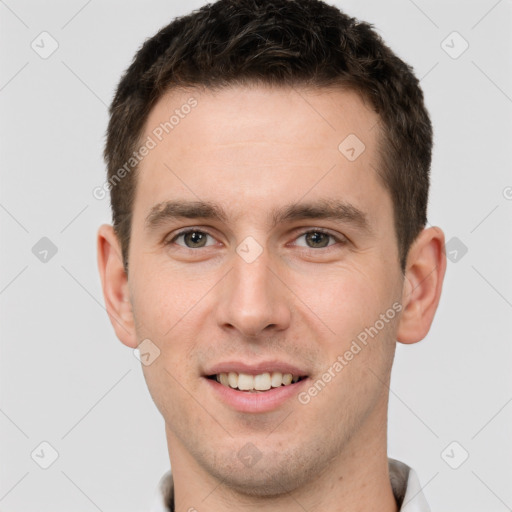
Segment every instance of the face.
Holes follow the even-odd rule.
[[[156,143],[141,163],[133,211],[128,287],[138,343],[149,338],[161,354],[143,370],[151,395],[165,420],[172,467],[184,461],[236,488],[262,495],[294,489],[321,472],[335,459],[348,458],[384,435],[388,380],[393,358],[403,285],[393,221],[393,203],[374,171],[379,167],[377,115],[352,91],[275,89],[239,87],[215,91],[170,92],[151,111],[142,140],[153,139]],[[162,127],[178,109],[179,113],[166,134]],[[269,390],[251,391],[230,388],[229,384],[243,388],[257,387]]]

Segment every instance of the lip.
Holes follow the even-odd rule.
[[[301,369],[296,366],[281,361],[273,360],[271,361],[262,361],[258,363],[253,363],[249,364],[239,361],[232,361],[215,364],[205,371],[204,376],[209,376],[224,373],[234,372],[239,373],[245,373],[251,375],[256,375],[264,373],[280,372],[284,374],[289,373],[295,376],[307,377],[308,371]]]
[[[219,400],[230,407],[240,412],[247,413],[260,413],[269,412],[278,408],[287,401],[295,397],[309,380],[309,377],[286,386],[282,386],[262,392],[248,392],[236,390],[204,376],[203,379],[209,387],[214,396]],[[259,369],[258,373],[263,373]],[[214,372],[218,374],[224,372]],[[284,373],[293,373],[290,371]]]

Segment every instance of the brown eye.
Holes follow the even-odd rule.
[[[210,235],[202,231],[196,230],[189,230],[180,233],[173,238],[169,243],[176,243],[181,246],[192,249],[198,248],[202,248],[213,244],[207,244],[207,239]],[[177,243],[177,239],[183,239],[183,243]]]
[[[326,248],[331,245],[335,245],[337,242],[342,244],[342,240],[340,240],[332,234],[317,229],[315,230],[311,230],[303,233],[296,239],[298,240],[303,239],[305,243],[298,243],[299,246],[312,249],[319,249]]]
[[[319,232],[313,231],[315,232],[310,232],[305,234],[305,239],[309,246],[315,248],[321,248],[325,247],[329,245],[329,240],[331,237],[325,233]]]

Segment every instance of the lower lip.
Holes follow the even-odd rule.
[[[268,391],[258,392],[246,392],[237,390],[224,385],[215,380],[204,378],[213,391],[224,403],[241,412],[254,413],[268,412],[276,409],[292,398],[296,397],[308,379],[306,378],[292,384],[269,389]]]

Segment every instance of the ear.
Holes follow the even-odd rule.
[[[422,231],[413,243],[408,253],[402,296],[403,309],[398,328],[397,339],[400,343],[411,344],[420,341],[426,336],[430,328],[439,303],[446,266],[445,239],[443,231],[437,227],[431,227]]]
[[[138,344],[136,335],[133,314],[129,294],[127,274],[124,269],[120,244],[112,226],[103,224],[99,229],[97,239],[98,264],[101,280],[106,309],[117,336],[122,343],[131,348],[136,348]]]

